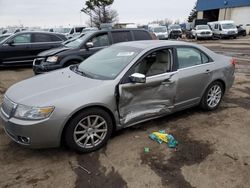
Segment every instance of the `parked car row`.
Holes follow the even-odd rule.
[[[150,24],[152,25],[148,25],[148,31],[154,34],[159,40],[163,40],[172,39],[182,38],[182,30],[180,26],[180,25],[175,24],[167,26],[169,27],[159,25],[157,24]]]
[[[73,38],[69,40],[62,34],[51,32],[20,32],[10,36],[0,42],[0,67],[6,67],[22,65],[35,65],[33,67],[35,74],[41,73],[61,68],[66,67],[72,64],[78,64],[93,54],[102,49],[113,44],[121,42],[140,40],[151,40],[153,39],[149,32],[145,30],[135,29],[125,29],[123,30],[107,30],[89,31]]]
[[[241,26],[236,26],[233,21],[232,21],[228,20],[230,21],[226,21],[208,22],[207,24],[197,25],[190,31],[186,31],[186,37],[192,39],[214,39],[212,38],[219,39],[230,38],[234,38],[234,39],[239,36],[246,36],[246,30]]]

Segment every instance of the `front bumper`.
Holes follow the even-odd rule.
[[[214,36],[211,34],[197,34],[197,37],[200,38],[209,39],[207,38],[212,38]]]
[[[224,38],[232,38],[233,36],[233,38],[238,36],[238,34],[236,33],[232,34],[222,34],[221,37]]]
[[[33,148],[47,148],[56,147],[60,146],[61,136],[62,129],[64,124],[64,120],[63,118],[59,119],[48,119],[36,121],[22,120],[14,118],[15,117],[7,118],[3,113],[1,109],[0,112],[0,124],[2,124],[6,133],[11,139],[17,143],[26,147]]]
[[[167,40],[168,39],[168,35],[157,35],[157,38],[160,40]]]
[[[33,70],[35,74],[39,74],[44,73],[58,69],[63,68],[60,64],[56,64],[46,63],[45,58],[38,58],[34,60],[33,63]]]
[[[169,38],[175,39],[178,38],[182,38],[182,33],[171,33],[169,36]]]

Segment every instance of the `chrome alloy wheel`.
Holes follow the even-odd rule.
[[[219,104],[222,97],[222,90],[220,86],[218,85],[213,85],[210,89],[207,96],[207,104],[210,108],[214,108],[215,107]]]
[[[83,148],[92,148],[96,146],[102,142],[105,138],[108,130],[107,123],[105,120],[105,119],[100,116],[96,115],[90,115],[79,121],[74,130],[74,140],[77,145]]]

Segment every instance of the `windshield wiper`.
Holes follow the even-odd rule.
[[[76,73],[81,75],[85,77],[93,78],[94,77],[89,74],[81,70],[79,70],[78,65],[76,65],[72,67],[74,72],[76,72]]]

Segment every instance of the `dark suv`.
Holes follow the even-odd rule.
[[[60,46],[62,42],[66,40],[65,36],[61,34],[45,32],[35,32],[31,31],[33,32],[19,32],[7,38],[0,42],[0,67],[7,67],[21,65],[32,65],[33,60],[37,57],[37,54],[45,50],[46,50]]]
[[[39,58],[35,59],[33,65],[33,69],[35,74],[42,73],[61,68],[66,67],[73,64],[77,64],[81,62],[98,51],[106,47],[116,43],[129,41],[142,40],[152,40],[152,37],[148,31],[139,29],[118,29],[114,30],[106,30],[92,31],[81,35],[77,37],[64,42],[62,47],[57,48],[45,51],[39,54]]]

